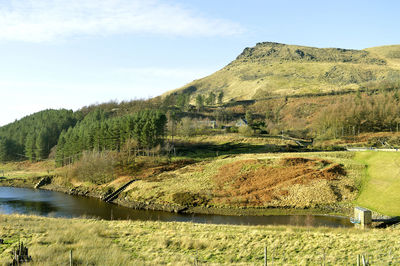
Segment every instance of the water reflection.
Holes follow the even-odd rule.
[[[235,216],[205,215],[197,214],[191,215],[180,214],[158,211],[135,210],[113,204],[107,203],[97,199],[69,195],[62,193],[50,191],[20,188],[0,187],[0,213],[9,214],[15,213],[57,217],[95,217],[103,219],[124,219],[141,220],[164,221],[194,222],[199,223],[222,224],[245,225],[288,225],[311,226],[350,227],[351,225],[348,219],[335,217],[306,215],[280,216]]]
[[[0,206],[9,209],[8,213],[9,212],[13,213],[17,212],[18,213],[25,212],[25,210],[30,210],[32,214],[33,213],[41,215],[45,215],[49,213],[50,212],[55,212],[59,209],[58,208],[52,204],[47,202],[32,201],[26,200],[2,200],[0,197]]]

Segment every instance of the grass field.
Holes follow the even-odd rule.
[[[390,216],[400,216],[400,154],[393,152],[374,152],[358,152],[355,159],[367,165],[366,173],[366,177],[361,188],[360,194],[356,202],[357,204]]]
[[[214,225],[168,222],[108,221],[85,219],[61,219],[14,215],[0,215],[0,238],[4,238],[5,244],[0,245],[0,264],[5,265],[10,259],[10,252],[20,238],[28,247],[34,263],[28,265],[69,265],[69,251],[73,250],[74,265],[194,265],[195,261],[209,265],[261,265],[263,261],[264,247],[267,246],[269,263],[273,261],[278,265],[343,265],[356,264],[358,254],[368,255],[373,265],[394,265],[400,262],[400,242],[398,236],[400,232],[398,228],[365,230],[298,227],[284,226],[248,226]]]

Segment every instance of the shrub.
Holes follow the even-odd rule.
[[[241,135],[248,136],[253,136],[254,134],[254,130],[249,126],[242,126],[241,128],[240,126],[238,130]]]
[[[78,162],[74,163],[72,169],[69,173],[69,178],[75,178],[81,181],[87,181],[91,182],[95,184],[103,184],[111,181],[114,179],[115,175],[114,169],[117,162],[115,154],[111,152],[107,151],[97,152],[98,151],[89,152],[85,151],[87,152],[83,152],[82,156]]]
[[[208,201],[205,197],[198,194],[194,194],[189,192],[180,192],[172,194],[172,201],[182,206],[188,207],[195,206],[193,207],[198,206],[206,204]]]

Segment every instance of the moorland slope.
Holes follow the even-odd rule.
[[[187,92],[193,95],[224,92],[224,101],[237,100],[260,99],[275,95],[292,95],[325,93],[334,91],[353,90],[363,88],[372,82],[389,81],[395,81],[400,80],[400,45],[384,46],[359,50],[335,48],[319,48],[268,42],[262,42],[251,48],[246,48],[236,59],[220,70],[211,75],[194,81],[178,89],[166,94]]]

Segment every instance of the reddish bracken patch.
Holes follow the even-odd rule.
[[[287,188],[295,184],[308,184],[313,180],[320,179],[333,180],[347,174],[342,165],[333,163],[325,160],[298,157],[294,158],[284,158],[275,166],[270,166],[259,160],[246,160],[234,162],[226,165],[220,168],[218,173],[214,176],[214,180],[217,186],[215,193],[217,202],[244,205],[259,206],[269,202],[274,199],[287,194]]]

